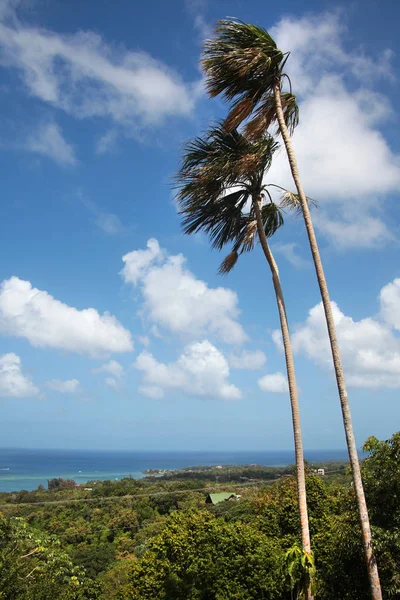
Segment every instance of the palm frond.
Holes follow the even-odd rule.
[[[253,250],[257,237],[257,225],[253,209],[245,210],[250,197],[261,194],[263,189],[263,178],[271,163],[273,155],[278,146],[270,134],[265,134],[253,143],[235,129],[228,133],[220,124],[210,128],[203,136],[196,138],[185,146],[180,169],[176,177],[177,198],[183,231],[188,234],[203,231],[207,234],[213,247],[220,250],[228,244],[232,244],[232,253],[239,254]],[[263,207],[263,220],[267,235],[271,235],[280,226],[279,213],[275,214],[272,208]],[[228,267],[233,264],[234,254],[221,264],[221,272],[228,272]]]
[[[281,81],[283,76],[288,78],[290,91],[281,95],[283,112],[288,129],[292,133],[298,123],[298,109],[295,96],[292,92],[290,79],[282,72],[288,55],[277,48],[276,43],[266,30],[260,27],[231,18],[218,21],[214,39],[205,40],[202,67],[206,77],[206,88],[211,97],[222,95],[230,104],[230,110],[224,125],[226,130],[231,131],[253,115],[246,128],[246,134],[251,140],[255,140],[266,132],[272,124],[276,124],[276,112],[274,102],[274,87],[277,81]]]
[[[271,90],[280,65],[284,59],[284,55],[277,47],[275,42],[265,29],[234,19],[225,19],[218,22],[216,30],[216,37],[205,42],[202,66],[206,76],[206,85],[208,92],[211,96],[223,95],[227,100],[231,100],[236,96],[246,92],[256,93],[260,88],[260,84]]]
[[[268,115],[261,111],[257,111],[257,113],[246,125],[244,130],[246,137],[250,140],[256,140],[267,131],[270,125],[272,118]]]
[[[273,154],[278,146],[271,136],[267,135],[252,143],[236,130],[228,132],[220,125],[210,128],[203,137],[196,138],[185,146],[180,170],[176,176],[177,186],[179,190],[177,199],[179,204],[184,205],[191,199],[195,198],[204,203],[218,199],[225,190],[238,185],[254,184],[255,179],[261,181],[263,171],[269,168]]]
[[[297,100],[295,95],[291,93],[281,93],[281,99],[282,105],[285,121],[291,135],[292,135],[299,122],[299,109],[297,104]]]
[[[243,231],[243,233],[239,240],[241,253],[250,251],[254,248],[257,232],[257,222],[254,217],[250,217]]]
[[[281,197],[281,207],[284,208],[288,208],[293,210],[297,210],[300,206],[300,200],[298,194],[295,193],[288,190],[285,190]]]
[[[180,213],[183,218],[182,223],[184,232],[188,234],[197,232],[202,230],[209,235],[213,248],[222,249],[228,242],[235,242],[241,235],[241,233],[247,222],[247,219],[243,212],[244,207],[248,199],[249,193],[244,190],[243,190],[224,196],[213,202],[204,203],[195,199],[188,205],[182,208]]]
[[[276,112],[274,96],[271,94],[266,94],[258,106],[253,116],[248,122],[245,127],[244,133],[249,140],[253,141],[257,139],[273,126],[276,125],[276,131],[270,132],[276,134],[279,130]],[[297,126],[299,121],[299,111],[295,95],[288,93],[282,93],[281,98],[282,106],[285,122],[291,135]]]
[[[251,97],[247,94],[239,97],[232,105],[229,113],[223,124],[224,129],[229,132],[235,129],[250,115],[254,108],[256,103],[254,98]]]
[[[284,223],[282,212],[279,206],[272,202],[270,202],[262,206],[261,213],[265,234],[267,238],[273,236],[276,232]]]
[[[284,190],[283,194],[281,196],[280,206],[281,208],[290,210],[300,214],[302,213],[301,203],[298,194],[295,193],[288,190]],[[307,202],[312,205],[316,207],[318,206],[318,202],[308,197],[307,198]]]
[[[221,263],[218,272],[219,274],[223,275],[227,274],[233,269],[237,262],[239,256],[237,251],[233,250],[232,252],[227,255]]]
[[[263,98],[261,102],[258,106],[251,120],[247,123],[244,131],[247,138],[252,141],[256,140],[265,133],[276,120],[276,114],[274,96],[268,93]]]

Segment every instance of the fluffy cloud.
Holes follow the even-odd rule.
[[[385,387],[394,388],[400,387],[400,339],[392,329],[400,326],[400,279],[396,279],[381,290],[380,297],[380,318],[369,317],[356,321],[342,312],[334,301],[332,307],[346,379],[349,386],[371,388]],[[292,337],[293,348],[295,352],[302,352],[319,365],[328,369],[332,370],[332,360],[322,302],[311,309],[305,322],[297,327]],[[281,342],[279,332],[274,332],[273,338],[280,348]]]
[[[178,392],[192,396],[218,398],[229,400],[241,398],[241,392],[237,387],[229,383],[229,365],[224,355],[207,340],[201,342],[193,343],[187,346],[176,362],[172,363],[167,363],[158,362],[151,353],[144,351],[137,357],[134,366],[143,373],[143,380],[140,389],[141,393],[154,398],[162,398],[166,392]]]
[[[18,355],[14,353],[8,353],[0,356],[0,397],[16,397],[37,396],[39,392],[38,388],[21,372],[21,361]]]
[[[152,323],[168,330],[172,333],[192,338],[210,334],[227,343],[242,344],[248,337],[237,320],[239,315],[237,294],[228,288],[210,288],[205,282],[198,279],[184,266],[186,261],[182,254],[170,256],[161,249],[156,239],[150,239],[147,244],[147,249],[134,251],[122,257],[125,264],[121,274],[127,284],[140,285],[144,303],[144,313]]]
[[[397,279],[383,287],[379,296],[381,312],[381,316],[387,324],[400,331],[400,278]]]
[[[45,384],[48,388],[54,391],[62,393],[70,393],[72,394],[78,392],[80,388],[79,380],[76,379],[66,380],[63,381],[58,379],[54,379],[49,381]]]
[[[229,365],[233,368],[237,369],[254,370],[261,369],[265,365],[267,358],[263,351],[258,350],[254,351],[242,350],[241,352],[231,353],[228,357]]]
[[[314,94],[301,104],[301,124],[295,134],[294,141],[302,174],[303,182],[309,196],[324,201],[336,202],[363,199],[367,198],[373,204],[373,195],[386,193],[397,189],[400,179],[399,157],[393,155],[383,137],[374,127],[377,120],[366,112],[359,96],[348,92],[341,81],[335,76],[325,76],[319,83]],[[380,96],[370,94],[369,101],[377,106],[381,101]],[[286,169],[286,157],[282,152],[281,156],[284,160]]]
[[[76,165],[76,160],[74,150],[72,146],[66,142],[58,125],[54,123],[47,123],[39,127],[26,141],[24,146],[27,151],[41,154],[50,158],[61,165]]]
[[[126,352],[132,350],[133,346],[130,332],[123,327],[114,316],[107,313],[100,315],[98,311],[93,308],[79,310],[63,303],[56,299],[47,292],[32,287],[31,283],[15,277],[3,281],[0,287],[0,332],[4,335],[26,338],[33,346],[54,348],[96,356],[114,352]]]
[[[261,390],[266,392],[277,393],[285,393],[289,391],[287,379],[281,372],[271,374],[267,374],[258,380],[258,384]]]
[[[136,284],[148,273],[150,266],[156,262],[160,262],[163,258],[164,254],[159,245],[158,241],[151,237],[146,244],[147,248],[146,250],[136,250],[124,255],[122,259],[125,264],[121,272],[121,273],[126,283]]]
[[[369,58],[360,47],[351,52],[345,51],[344,40],[348,28],[340,21],[340,15],[336,12],[330,13],[329,12],[299,18],[285,17],[275,27],[271,29],[271,33],[283,51],[291,50],[290,63],[287,68],[290,74],[296,81],[296,91],[302,95],[312,92],[316,82],[320,79],[321,74],[339,69],[353,75],[356,79],[372,83],[374,78],[379,77],[392,78],[390,61],[392,54],[391,50],[385,49],[377,61]]]
[[[124,369],[119,362],[114,360],[110,360],[110,361],[104,364],[100,367],[91,371],[94,373],[106,373],[111,375],[105,378],[104,383],[109,387],[115,390],[119,390],[121,382],[124,376]]]
[[[379,212],[383,196],[398,191],[400,182],[400,159],[393,152],[378,129],[391,115],[391,109],[387,99],[373,89],[373,76],[390,78],[390,52],[385,50],[376,62],[359,50],[348,53],[344,48],[345,31],[337,15],[326,14],[300,19],[285,18],[271,31],[279,46],[292,53],[286,66],[300,100],[300,124],[294,135],[294,144],[306,193],[321,202],[321,209],[316,217],[316,224],[324,235],[341,248],[354,246],[369,247],[390,241],[393,237],[381,219]],[[281,152],[271,170],[268,178],[287,187],[293,188],[285,153]],[[342,217],[337,219],[338,203]],[[352,82],[350,87],[347,82],[349,77]]]
[[[133,130],[143,126],[155,124],[170,116],[188,116],[194,107],[195,86],[185,84],[179,75],[163,63],[145,52],[129,50],[108,45],[98,34],[90,31],[71,34],[61,34],[29,26],[19,21],[8,2],[8,10],[0,10],[0,58],[2,65],[17,69],[29,94],[78,118],[109,117],[117,124],[129,127]]]
[[[124,369],[118,361],[114,360],[110,360],[110,361],[102,365],[98,368],[93,370],[94,373],[107,373],[117,378],[121,378],[124,374]]]
[[[337,217],[337,212],[328,209],[314,215],[314,222],[318,229],[340,249],[359,248],[368,248],[376,246],[381,246],[395,239],[395,237],[380,218],[364,215],[358,217],[350,215],[341,219]]]

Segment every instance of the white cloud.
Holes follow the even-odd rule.
[[[60,127],[55,123],[47,123],[40,126],[33,134],[29,136],[23,147],[28,151],[41,154],[50,158],[62,165],[74,165],[77,163],[73,146],[66,142],[62,134]]]
[[[204,335],[214,335],[225,343],[242,344],[248,337],[238,322],[239,312],[237,294],[228,288],[209,288],[207,283],[196,278],[185,266],[186,259],[181,254],[170,256],[161,248],[156,240],[150,239],[147,244],[147,250],[140,250],[129,253],[123,257],[125,265],[121,273],[126,283],[139,284],[144,299],[144,313],[152,324],[166,329],[173,333],[192,339]]]
[[[396,279],[382,288],[379,298],[381,310],[381,315],[384,321],[390,326],[400,331],[400,278],[396,278]]]
[[[223,354],[207,340],[188,345],[175,363],[167,363],[158,362],[151,353],[144,351],[137,357],[134,366],[143,373],[143,380],[139,392],[153,398],[160,398],[169,392],[177,392],[191,396],[218,398],[229,400],[241,398],[241,392],[236,386],[228,382],[229,376],[229,365]]]
[[[257,350],[253,351],[243,350],[241,352],[231,353],[228,357],[228,361],[230,366],[235,369],[256,370],[261,368],[266,364],[267,358],[263,351]]]
[[[67,380],[63,381],[58,379],[54,379],[49,381],[45,384],[48,388],[54,391],[62,393],[69,393],[73,394],[78,392],[80,388],[80,384],[79,380],[75,379]]]
[[[335,76],[325,76],[318,85],[315,94],[303,101],[300,108],[301,122],[294,136],[294,142],[307,195],[318,200],[331,202],[358,201],[373,205],[375,194],[381,195],[396,190],[400,180],[400,164],[398,156],[393,155],[382,135],[374,127],[375,123],[365,111],[357,96],[348,92],[339,78]],[[376,104],[382,100],[379,96],[373,96],[370,101]],[[281,157],[287,160],[282,151]]]
[[[390,61],[392,54],[390,50],[384,49],[377,61],[372,59],[363,52],[362,48],[358,48],[350,52],[346,51],[344,45],[344,39],[348,32],[338,12],[326,12],[299,18],[285,17],[271,30],[271,34],[283,51],[291,50],[290,60],[287,66],[288,73],[296,79],[296,90],[303,95],[311,92],[322,73],[339,70],[348,70],[356,79],[370,83],[378,77],[392,78],[392,72]]]
[[[266,392],[277,393],[285,393],[289,391],[287,379],[281,372],[271,374],[267,374],[258,380],[258,384],[261,390]]]
[[[400,387],[400,337],[392,330],[400,325],[400,302],[398,304],[400,280],[396,279],[381,290],[380,297],[381,308],[379,317],[369,317],[356,321],[342,312],[335,302],[331,304],[338,337],[340,350],[348,386],[371,388],[385,387],[394,388]],[[322,302],[311,309],[305,322],[297,326],[292,336],[293,351],[302,352],[317,364],[332,371],[332,360]],[[283,348],[278,330],[272,335],[279,348]]]
[[[123,379],[125,374],[124,368],[117,360],[111,360],[106,363],[102,365],[98,368],[92,370],[92,373],[96,374],[101,373],[106,373],[111,376],[105,378],[104,383],[109,387],[115,390],[119,390]]]
[[[347,52],[344,47],[345,29],[336,15],[325,14],[298,19],[284,18],[271,32],[281,49],[291,51],[287,69],[300,100],[300,123],[293,137],[303,183],[307,195],[320,202],[320,215],[316,214],[316,224],[324,235],[341,248],[354,246],[369,247],[380,245],[393,239],[381,217],[382,198],[392,192],[397,193],[400,185],[400,157],[393,152],[379,130],[380,126],[391,117],[392,111],[387,99],[373,89],[374,77],[391,77],[390,53],[385,50],[376,62],[358,50]],[[293,189],[286,156],[282,150],[269,173],[269,180]],[[339,220],[332,215],[329,206],[338,214],[338,204],[343,218]],[[346,81],[351,78],[351,87]]]
[[[283,255],[286,260],[294,267],[297,269],[301,269],[311,265],[310,261],[305,259],[297,254],[296,251],[298,244],[294,243],[279,243],[273,245],[273,252]]]
[[[193,85],[185,83],[180,76],[161,61],[142,51],[132,51],[119,47],[108,45],[101,36],[91,31],[81,31],[74,34],[60,34],[26,25],[10,11],[0,11],[0,60],[3,66],[17,69],[29,94],[45,102],[79,118],[106,117],[112,119],[116,124],[132,130],[157,123],[170,116],[188,116],[194,108]]]
[[[122,259],[125,265],[121,272],[122,275],[126,283],[137,284],[139,280],[143,278],[148,272],[150,267],[156,262],[160,262],[164,258],[164,254],[159,245],[158,241],[151,237],[146,244],[147,248],[146,250],[136,250],[124,255]]]
[[[47,292],[32,287],[31,282],[22,280],[16,276],[2,282],[0,289],[0,332],[4,335],[26,338],[33,346],[54,348],[96,356],[114,352],[127,352],[133,349],[133,345],[130,332],[123,327],[114,316],[107,313],[100,315],[96,309],[90,308],[79,310],[57,300]]]
[[[358,219],[350,215],[347,219],[339,219],[335,216],[331,216],[330,211],[325,210],[320,214],[314,213],[314,222],[320,231],[335,244],[338,249],[361,248],[381,247],[396,238],[381,219],[366,215],[360,215]],[[331,211],[336,215],[338,211]]]
[[[17,397],[36,396],[40,393],[38,389],[21,371],[21,361],[19,356],[14,353],[8,353],[0,356],[0,397]]]
[[[111,375],[116,378],[121,378],[124,374],[124,369],[122,365],[118,361],[114,360],[111,360],[106,363],[102,365],[98,368],[93,370],[93,373],[107,373]]]

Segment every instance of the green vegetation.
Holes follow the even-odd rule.
[[[211,481],[226,482],[235,482],[239,483],[255,481],[267,481],[274,480],[283,475],[293,475],[296,468],[292,465],[275,467],[252,464],[250,465],[244,465],[202,466],[192,467],[170,471],[154,469],[146,472],[157,476],[161,480],[170,481],[178,479],[183,480]],[[348,463],[337,461],[335,462],[318,462],[310,464],[306,462],[305,465],[309,472],[316,470],[323,467],[330,478],[340,476],[345,474]]]
[[[0,599],[5,600],[52,600],[56,598],[71,600],[225,600],[292,599],[314,579],[315,597],[325,600],[368,600],[370,595],[355,498],[350,476],[341,464],[324,465],[328,473],[322,477],[314,473],[315,465],[306,465],[306,483],[313,556],[306,557],[301,549],[301,533],[296,480],[292,467],[281,469],[281,476],[276,478],[276,468],[227,466],[220,469],[205,467],[190,470],[202,475],[201,479],[186,478],[188,469],[159,478],[154,477],[137,480],[129,478],[116,482],[107,481],[65,488],[62,483],[47,490],[0,494]],[[385,598],[392,600],[398,597],[400,586],[400,506],[397,501],[400,490],[400,432],[387,441],[368,439],[364,447],[369,454],[362,467],[374,534],[376,552]],[[240,498],[220,502],[214,505],[205,503],[209,492],[220,493],[234,491]],[[262,475],[255,482],[237,483],[250,469]],[[215,481],[214,471],[235,477],[229,484]],[[270,476],[269,480],[262,479],[264,469]]]

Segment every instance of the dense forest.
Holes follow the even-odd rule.
[[[306,573],[302,561],[299,514],[295,476],[290,474],[291,469],[280,476],[272,468],[273,479],[252,477],[252,481],[237,482],[240,472],[264,470],[256,467],[242,468],[228,468],[233,473],[230,482],[216,482],[212,474],[208,480],[181,478],[177,472],[168,477],[95,482],[76,487],[72,481],[51,480],[47,489],[1,494],[0,541],[0,597],[4,600],[115,600],[219,600],[228,599],[247,600],[296,598],[303,586]],[[308,502],[314,561],[312,575],[315,597],[327,600],[367,600],[370,595],[360,536],[359,520],[350,473],[339,469],[322,477],[306,464]],[[387,441],[370,438],[363,447],[369,454],[361,466],[373,528],[375,547],[385,598],[392,599],[400,597],[400,432]],[[234,491],[237,498],[212,504],[205,502],[210,491]]]

